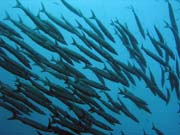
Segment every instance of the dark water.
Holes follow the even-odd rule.
[[[106,120],[94,113],[91,114],[97,119],[110,126],[114,130],[110,132],[94,126],[101,131],[107,134],[120,135],[122,130],[125,135],[138,135],[143,134],[143,129],[149,135],[154,135],[156,134],[152,128],[153,123],[159,129],[166,135],[180,135],[180,114],[178,113],[179,107],[178,103],[180,103],[176,95],[176,91],[171,89],[167,73],[165,77],[165,83],[163,87],[161,85],[161,69],[159,63],[154,60],[143,52],[141,48],[142,46],[156,54],[158,54],[147,35],[145,39],[142,37],[131,9],[128,7],[133,6],[142,24],[145,34],[149,31],[152,36],[158,39],[157,35],[154,29],[155,24],[162,34],[167,44],[175,55],[176,59],[179,59],[173,35],[170,29],[164,27],[165,25],[164,21],[170,22],[167,2],[160,0],[153,0],[149,1],[141,0],[128,0],[124,1],[122,0],[118,1],[114,0],[109,1],[83,0],[72,1],[68,0],[69,3],[82,11],[83,15],[89,19],[91,15],[91,10],[93,10],[97,17],[110,32],[115,40],[113,44],[106,36],[105,40],[112,45],[118,54],[119,55],[111,55],[116,59],[126,64],[130,63],[133,64],[134,62],[136,67],[140,66],[130,56],[122,42],[115,33],[114,28],[110,23],[117,18],[121,24],[126,25],[130,31],[136,38],[138,42],[138,46],[142,51],[147,63],[147,66],[145,74],[149,76],[149,69],[151,70],[155,78],[157,85],[165,96],[167,93],[166,88],[170,89],[170,100],[167,105],[158,95],[154,96],[146,84],[142,79],[138,81],[137,77],[133,76],[136,85],[131,84],[127,88],[130,92],[144,100],[147,104],[152,113],[150,114],[139,108],[130,100],[119,93],[119,88],[123,89],[126,87],[121,84],[105,79],[105,85],[110,89],[109,94],[113,99],[118,102],[118,96],[120,98],[129,110],[139,120],[139,124],[129,118],[123,113],[118,114],[113,112],[101,104],[108,113],[118,119],[122,123],[113,125],[109,124]],[[18,20],[18,15],[23,19],[23,23],[32,28],[37,27],[28,16],[20,9],[12,8],[17,2],[14,0],[7,0],[5,1],[1,1],[0,8],[0,20],[8,25],[22,35],[26,43],[49,60],[51,60],[52,56],[59,60],[58,55],[42,47],[33,41],[19,29],[9,21],[4,21],[5,11],[7,11],[14,20]],[[77,20],[86,28],[91,29],[84,20],[73,13],[64,6],[60,0],[33,0],[29,1],[25,0],[21,0],[22,5],[28,9],[29,9],[32,14],[36,15],[41,8],[41,2],[43,3],[47,11],[60,20],[62,15],[77,28],[77,24],[75,20]],[[0,110],[0,135],[33,135],[37,134],[35,129],[17,120],[6,120],[13,114],[1,107]],[[80,54],[91,62],[93,67],[104,68],[104,64],[93,60],[87,56],[74,46],[71,44],[73,36],[80,44],[86,47],[84,43],[77,38],[77,36],[61,28],[56,25],[63,35],[69,49],[73,50]],[[35,65],[33,61],[31,60],[32,71],[37,74],[42,78],[46,77],[51,81],[65,88],[67,87],[63,80],[59,80],[51,75],[50,73],[45,72],[41,72],[42,70],[39,66]],[[23,115],[47,126],[48,124],[48,120],[51,116],[50,112],[47,108],[40,106],[40,107],[47,115],[41,115],[34,112],[29,116]],[[1,67],[0,68],[0,80],[5,83],[15,88],[15,84],[16,76]],[[89,79],[99,82],[99,81],[93,72],[88,69],[83,69],[84,65],[81,61],[81,63],[74,62],[74,67],[85,75]],[[74,117],[76,117],[72,110],[70,109],[64,104],[55,98],[50,96],[46,95],[54,104],[65,110]],[[173,0],[171,4],[173,8],[178,28],[180,28],[179,23],[180,2]],[[107,60],[94,50],[90,50],[95,54],[109,67]],[[3,39],[8,43],[15,48],[16,44],[4,36],[0,36]],[[171,59],[169,60],[169,64],[175,71],[176,61]],[[107,97],[101,92],[97,90],[102,99],[109,103]],[[45,20],[51,21],[43,12],[39,15]],[[89,106],[87,105],[80,105],[84,110],[89,111]],[[8,51],[7,54],[14,60],[20,62],[11,54]],[[94,24],[97,26],[94,20],[89,20]],[[46,135],[51,134],[52,133],[41,132]],[[49,37],[53,42],[55,42],[53,38]]]

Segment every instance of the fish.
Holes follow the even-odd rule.
[[[145,49],[142,45],[142,50],[149,56],[156,61],[161,65],[162,65],[167,68],[169,68],[169,66],[167,62],[165,61],[160,57],[156,55],[152,52],[147,49]]]
[[[96,102],[96,100],[92,99],[94,98],[89,97],[75,89],[73,89],[73,93],[75,94],[85,102],[91,106],[93,106],[97,108],[102,111],[104,111],[103,107]]]
[[[102,63],[103,62],[96,54],[92,53],[92,52],[81,45],[78,44],[72,36],[72,40],[73,40],[71,44],[76,46],[79,50],[91,58],[97,61]]]
[[[179,109],[177,112],[178,113],[180,113],[180,103],[178,103]]]
[[[164,23],[166,24],[165,28],[169,28],[171,31],[174,37],[176,45],[176,50],[178,54],[179,58],[180,56],[180,39],[178,34],[176,30],[166,22]]]
[[[77,117],[86,123],[93,124],[95,124],[97,126],[107,130],[112,130],[108,125],[104,124],[100,121],[94,118],[90,113],[79,107],[73,103],[66,101],[64,101],[66,105],[67,105],[69,106],[72,111],[73,109],[73,111],[77,116]]]
[[[48,132],[52,132],[52,130],[47,127],[39,122],[33,120],[22,116],[18,115],[14,113],[10,118],[7,119],[10,120],[18,120],[23,123],[32,127],[36,129]]]
[[[19,111],[25,114],[30,115],[31,112],[32,114],[32,111],[28,106],[21,102],[15,99],[3,94],[0,98],[5,102],[12,105],[13,106]],[[14,111],[13,113],[15,113]]]
[[[58,33],[58,35],[53,32],[54,30],[54,28],[50,27],[50,26],[49,24],[47,28],[47,23],[45,23],[40,19],[38,19],[40,18],[36,16],[31,13],[30,10],[26,9],[19,1],[20,0],[16,0],[16,6],[15,4],[14,8],[18,8],[24,11],[25,14],[33,21],[36,26],[42,30],[51,37],[55,39],[64,44],[66,44],[66,43],[63,37],[62,38],[62,34],[59,35]],[[52,32],[49,28],[53,29],[53,30]]]
[[[65,45],[67,45],[67,42],[65,40],[63,35],[54,24],[49,21],[45,20],[43,20],[39,17],[41,20],[46,26],[46,27],[54,33],[54,37],[56,34],[56,38],[53,38]]]
[[[66,8],[67,8],[72,12],[80,17],[81,17],[81,14],[79,10],[75,9],[75,7],[74,7],[65,0],[61,0],[61,1],[64,5]]]
[[[98,36],[102,39],[104,40],[104,37],[100,30],[98,29],[99,28],[95,26],[97,25],[95,25],[90,21],[92,20],[90,20],[83,15],[81,11],[81,16],[85,22],[89,25],[96,34]]]
[[[29,77],[33,77],[37,79],[38,77],[37,75],[27,69],[19,63],[13,60],[6,55],[2,54],[0,54],[0,57],[3,59],[0,59],[0,65],[5,69],[13,74],[21,77],[27,80],[31,78]]]
[[[3,94],[8,96],[12,98],[17,100],[18,101],[22,102],[23,103],[33,110],[43,115],[45,115],[45,113],[37,106],[32,103],[22,95],[16,92],[16,90],[15,90],[10,86],[1,82],[0,81],[1,88],[2,86],[1,91],[2,89],[1,93],[3,93]]]
[[[169,56],[174,60],[175,60],[175,56],[172,50],[166,43],[162,43],[157,41],[155,41],[155,44],[159,46],[165,51],[168,56]]]
[[[179,80],[175,73],[173,73],[175,72],[171,70],[167,73],[169,73],[169,76],[168,76],[170,83],[172,91],[175,87],[176,93],[176,95],[179,100],[180,98],[180,92],[179,88],[180,90],[179,85]]]
[[[161,68],[161,86],[163,87],[165,83],[165,68],[164,70],[162,66],[160,66]]]
[[[166,89],[167,93],[167,99],[166,104],[168,104],[170,100],[170,95],[171,97],[170,92],[170,91],[167,87]]]
[[[107,50],[116,55],[117,55],[117,52],[115,50],[109,43],[102,39],[98,36],[92,31],[85,28],[76,20],[77,24],[78,24],[78,28],[82,30],[89,36],[103,47]]]
[[[149,38],[154,47],[160,56],[162,57],[163,55],[161,48],[155,43],[157,43],[155,39],[151,36],[149,32],[147,32],[147,35]]]
[[[22,64],[23,62],[23,66],[24,65],[30,69],[32,69],[31,64],[30,66],[30,61],[26,58],[27,57],[22,54],[23,53],[18,52],[18,49],[16,49],[11,46],[1,38],[0,39],[0,47],[4,48],[14,55]]]
[[[52,132],[57,134],[64,135],[75,135],[72,133],[71,132],[59,127],[60,126],[54,126],[50,123],[52,122],[49,122],[48,127],[49,130],[52,130]],[[50,120],[49,119],[49,121],[50,121]]]
[[[102,99],[99,99],[101,103],[105,106],[110,110],[113,112],[117,113],[115,114],[120,114],[120,110],[119,110],[113,105],[109,103]]]
[[[101,21],[98,19],[92,9],[91,11],[92,17],[91,15],[90,19],[94,19],[103,33],[107,36],[105,37],[109,37],[107,38],[110,39],[114,44],[115,42],[115,40],[112,35]]]
[[[17,109],[13,107],[7,103],[4,102],[0,100],[0,107],[1,107],[11,112],[21,115],[21,112]]]
[[[177,26],[175,17],[173,9],[171,4],[168,0],[168,7],[170,20],[172,28],[178,33],[178,27]]]
[[[133,120],[138,123],[139,123],[139,120],[132,114],[121,100],[118,96],[118,101],[120,102],[121,106],[121,110],[125,115]]]
[[[180,77],[180,70],[179,65],[178,58],[176,58],[176,74],[179,79]]]
[[[120,121],[113,116],[104,111],[99,110],[94,107],[91,105],[91,107],[89,111],[91,112],[95,112],[96,113],[100,116],[102,117],[108,122],[113,125],[116,124],[120,124]]]
[[[68,77],[66,81],[65,79],[65,83],[72,86],[76,89],[85,94],[89,96],[94,97],[99,99],[100,97],[98,93],[97,94],[96,90],[89,86],[84,83],[80,82],[78,82],[78,83],[73,81],[69,78]]]
[[[67,31],[75,34],[79,34],[79,33],[75,28],[70,26],[70,25],[67,24],[67,22],[64,22],[58,18],[54,16],[48,12],[47,11],[45,8],[44,4],[42,3],[41,2],[41,7],[42,7],[40,11],[41,12],[45,13],[46,16],[53,21],[53,22]]]
[[[87,65],[92,65],[91,62],[80,54],[68,48],[64,47],[58,46],[64,53],[70,56],[74,57],[80,61],[84,62],[86,66]]]
[[[120,89],[120,94],[122,94],[127,98],[131,100],[131,101],[137,105],[137,107],[141,108],[145,111],[151,114],[151,112],[149,108],[146,106],[148,105],[145,101],[131,93],[131,92],[124,88],[124,91]]]
[[[131,9],[135,18],[137,25],[141,34],[144,39],[145,39],[145,33],[139,18],[136,13],[133,7],[131,7]]]
[[[157,135],[164,135],[164,133],[158,129],[158,128],[154,126],[154,123],[152,129],[153,130],[155,131]]]
[[[138,50],[137,46],[138,42],[136,38],[128,29],[128,28],[123,25],[119,22],[117,18],[116,17],[115,24],[116,25],[122,29],[126,34],[128,36],[128,40],[129,39],[131,44],[134,48],[134,49]]]
[[[156,25],[154,25],[154,30],[155,28],[156,33],[158,36],[159,40],[161,43],[165,43],[165,41],[163,36],[159,29],[158,29]]]
[[[97,82],[89,79],[87,78],[80,78],[82,79],[77,79],[79,80],[87,84],[88,84],[88,85],[100,90],[106,91],[110,91],[110,87],[109,89],[108,87]]]
[[[1,29],[6,32],[6,30],[8,34],[13,35],[21,39],[23,39],[23,37],[17,32],[12,28],[6,24],[1,21],[0,22],[0,29]]]

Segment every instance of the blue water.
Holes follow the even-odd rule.
[[[113,46],[118,53],[118,56],[113,56],[126,64],[128,60],[133,61],[129,56],[128,52],[123,46],[121,41],[114,33],[114,29],[110,24],[111,20],[119,19],[122,24],[127,24],[129,29],[136,37],[139,43],[139,47],[144,46],[151,51],[155,52],[153,45],[150,42],[149,38],[143,39],[140,33],[131,10],[127,7],[133,6],[141,22],[146,33],[147,29],[156,38],[156,34],[153,28],[155,24],[163,34],[165,40],[169,47],[176,53],[174,38],[169,29],[164,28],[164,21],[170,22],[169,18],[167,1],[161,0],[153,0],[149,1],[143,0],[105,0],[107,1],[99,0],[80,0],[72,1],[68,0],[69,3],[78,9],[80,9],[87,18],[91,16],[91,9],[95,12],[96,16],[101,20],[115,38],[116,42]],[[152,114],[149,114],[136,106],[129,99],[121,98],[130,111],[139,119],[140,123],[135,122],[123,114],[116,114],[107,109],[108,113],[116,117],[122,124],[111,125],[113,132],[102,131],[108,134],[119,135],[123,131],[127,135],[142,135],[144,129],[148,135],[153,135],[157,134],[152,129],[152,123],[166,135],[180,135],[180,114],[176,113],[179,109],[178,102],[175,91],[171,92],[171,97],[168,105],[162,100],[158,96],[154,96],[146,86],[144,82],[136,79],[136,86],[132,85],[127,89],[137,96],[143,99],[147,102]],[[22,17],[24,23],[33,28],[36,26],[33,23],[21,9],[11,8],[16,4],[16,0],[9,0],[3,1],[1,0],[0,9],[0,20],[12,27],[23,35],[25,41],[37,51],[50,60],[52,56],[58,58],[56,54],[52,53],[41,47],[31,40],[9,21],[4,21],[5,11],[7,11],[13,19],[18,19],[18,15]],[[48,12],[59,18],[63,15],[70,22],[74,25],[77,26],[75,19],[80,21],[85,27],[89,28],[89,26],[80,18],[67,9],[61,2],[60,0],[33,0],[29,1],[25,0],[21,0],[19,1],[36,16],[43,2]],[[16,120],[6,120],[11,116],[11,112],[7,111],[0,107],[0,135],[33,135],[37,134],[36,130]],[[150,68],[154,75],[157,83],[166,96],[166,87],[170,87],[169,82],[165,82],[165,88],[161,88],[161,72],[159,64],[151,58],[144,54],[145,57],[148,63],[148,67]],[[15,76],[0,67],[0,81],[1,81],[14,87]],[[118,88],[122,88],[122,85],[106,80],[106,85],[111,89],[110,93],[112,98],[117,102]],[[48,73],[41,73],[41,69],[37,66],[33,66],[33,71],[43,77],[48,77],[52,81],[62,86],[66,86],[63,81],[60,81],[54,78]],[[32,114],[31,118],[47,125],[48,121],[49,111],[42,107],[47,113],[46,117],[36,114]],[[74,66],[86,75],[90,79],[98,81],[94,74],[90,70],[82,69],[83,64],[78,64]],[[180,28],[179,13],[180,4],[178,1],[172,0],[171,3],[173,7],[179,29]],[[72,41],[71,37],[74,36],[63,29],[60,29],[69,45]],[[65,106],[61,106],[58,100],[51,97],[49,97],[53,102],[55,104],[59,105],[73,115],[73,112]],[[103,68],[104,65],[89,59],[95,67]],[[79,50],[71,45],[67,46],[83,55]],[[93,115],[94,117],[106,123],[102,118],[94,114]],[[42,12],[40,16],[44,19],[48,19]],[[103,93],[99,93],[103,98],[107,101]],[[175,66],[174,62],[170,60],[170,65]],[[45,135],[52,135],[49,133],[41,132]],[[14,46],[14,42],[7,41]],[[9,54],[14,60],[18,60],[15,58]],[[83,107],[88,110],[88,107]],[[99,57],[102,57],[98,54]]]

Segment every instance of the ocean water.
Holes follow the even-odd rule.
[[[155,39],[158,39],[157,35],[154,29],[154,24],[163,35],[165,41],[174,54],[176,59],[180,62],[176,47],[175,40],[170,29],[165,28],[165,22],[170,23],[170,20],[167,1],[161,0],[153,0],[149,1],[141,0],[118,0],[120,1],[114,0],[76,0],[78,1],[65,0],[79,11],[80,9],[84,16],[100,29],[93,19],[90,19],[92,9],[96,16],[110,32],[115,40],[115,43],[111,42],[104,34],[105,39],[116,51],[119,55],[115,55],[111,53],[114,58],[126,64],[129,62],[140,68],[138,64],[133,58],[131,58],[128,51],[120,39],[115,33],[115,27],[111,26],[111,21],[118,19],[121,24],[125,25],[128,29],[136,38],[138,42],[138,46],[146,60],[147,64],[145,75],[149,76],[149,69],[152,71],[157,85],[164,95],[168,95],[166,89],[168,88],[170,92],[170,100],[168,104],[159,97],[151,92],[146,83],[142,80],[137,79],[137,77],[133,75],[136,85],[130,84],[128,88],[120,83],[115,82],[105,79],[105,84],[110,90],[108,93],[114,101],[118,102],[118,97],[121,99],[128,109],[139,121],[139,124],[125,115],[121,110],[119,115],[103,105],[103,104],[93,97],[91,97],[103,107],[107,113],[119,120],[121,124],[112,125],[100,116],[89,111],[90,108],[88,104],[82,105],[76,104],[91,114],[96,119],[108,125],[114,130],[108,131],[93,125],[97,129],[108,135],[121,135],[123,131],[125,135],[144,135],[143,130],[149,135],[156,135],[155,131],[152,128],[153,124],[166,135],[180,135],[180,111],[178,114],[180,101],[177,97],[175,89],[171,89],[168,74],[165,75],[165,83],[163,87],[161,85],[161,77],[162,79],[160,64],[150,57],[142,50],[142,46],[154,53],[158,55],[147,34],[148,31]],[[13,8],[16,4],[16,0],[7,0],[5,1],[0,1],[0,21],[6,24],[19,33],[20,33],[24,41],[36,51],[45,57],[50,61],[53,56],[56,60],[60,60],[59,56],[55,53],[45,49],[32,40],[18,28],[8,20],[4,20],[7,11],[11,18],[15,20],[19,20],[18,16],[20,16],[24,24],[33,29],[38,28],[29,17],[20,8]],[[36,16],[41,8],[41,3],[43,3],[47,12],[61,20],[63,15],[78,31],[76,20],[80,22],[83,27],[92,30],[86,22],[67,8],[60,0],[19,0],[23,6]],[[58,26],[43,13],[40,13],[40,17],[44,20],[51,22],[55,25],[62,34],[68,45],[58,44],[61,46],[66,47],[76,52],[91,62],[92,66],[104,70],[104,65],[111,69],[111,68],[106,59],[94,50],[89,49],[76,35],[69,32]],[[6,120],[13,114],[0,106],[0,135],[36,135],[38,130],[44,135],[51,135],[56,134],[41,131],[21,122],[18,120]],[[47,78],[54,83],[68,89],[64,80],[57,79],[51,74],[47,72],[42,72],[42,69],[29,58],[28,58],[32,67],[31,71],[37,74],[43,79]],[[129,91],[146,102],[151,112],[151,114],[139,108],[130,100],[119,93],[119,88],[122,89],[126,88]],[[23,116],[41,123],[48,127],[48,122],[52,115],[48,109],[39,105],[35,101],[29,100],[46,113],[45,115],[41,115],[33,111],[29,116],[25,114]],[[15,83],[17,76],[6,70],[0,66],[0,81],[11,86],[15,89],[16,88]],[[73,45],[72,44],[72,37],[76,39],[76,41],[90,50],[92,53],[97,55],[103,62],[103,63],[98,62],[90,58]],[[98,82],[99,81],[95,74],[90,70],[88,68],[84,69],[84,63],[72,62],[74,63],[73,67],[85,75],[89,79]],[[75,118],[77,117],[72,110],[56,98],[45,94],[46,97],[55,105],[66,111]],[[179,22],[180,2],[176,0],[170,0],[178,27],[180,28]],[[145,40],[141,35],[132,11],[129,7],[133,7],[141,23],[146,35]],[[1,38],[13,47],[16,48],[17,45],[6,37],[0,34],[0,38]],[[110,102],[102,91],[96,89],[96,91],[105,102],[110,103]],[[175,71],[176,61],[170,58],[168,65]],[[22,65],[20,61],[10,53],[3,48],[8,55],[8,56]],[[34,31],[40,32],[47,36],[54,44],[55,39],[48,36],[39,29]],[[57,125],[65,130],[72,131],[67,128],[60,125]],[[21,78],[24,82],[30,82]],[[91,133],[82,133],[82,135],[89,134]],[[45,85],[40,84],[48,89],[48,86],[44,86]],[[74,78],[78,81],[80,78]],[[2,97],[0,101],[4,101]],[[35,80],[39,83],[41,81]]]

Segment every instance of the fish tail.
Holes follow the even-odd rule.
[[[76,26],[80,29],[82,29],[83,28],[81,24],[76,20],[76,22],[78,26]]]
[[[77,44],[74,38],[72,36],[72,43],[70,44],[74,45],[78,45]]]
[[[19,23],[23,24],[22,18],[18,15]]]
[[[42,12],[46,13],[45,7],[43,3],[41,1],[41,8],[39,12]]]
[[[113,20],[111,20],[110,25],[114,26],[114,24]]]
[[[16,0],[16,5],[12,7],[15,8],[21,8],[22,6],[20,2],[18,1],[20,0]]]
[[[119,94],[124,94],[124,93],[120,88],[119,91],[120,89]]]
[[[87,69],[91,66],[88,64],[84,64],[86,65],[82,68],[85,69]]]
[[[52,122],[50,118],[48,120],[48,129],[51,129],[52,125],[51,127]]]
[[[90,19],[96,19],[96,17],[92,9],[91,11],[92,17],[91,15]]]
[[[12,116],[7,119],[8,120],[13,120],[17,118],[17,114],[13,111],[11,112],[13,113]]]
[[[170,26],[168,22],[166,21],[164,21],[165,25],[164,27],[166,28],[170,28]]]
[[[50,82],[48,78],[46,76],[45,78],[44,85],[47,86],[49,86]]]
[[[155,128],[154,123],[152,123],[152,130],[156,129]]]
[[[9,14],[6,10],[5,13],[5,18],[2,20],[10,20],[11,19]]]

